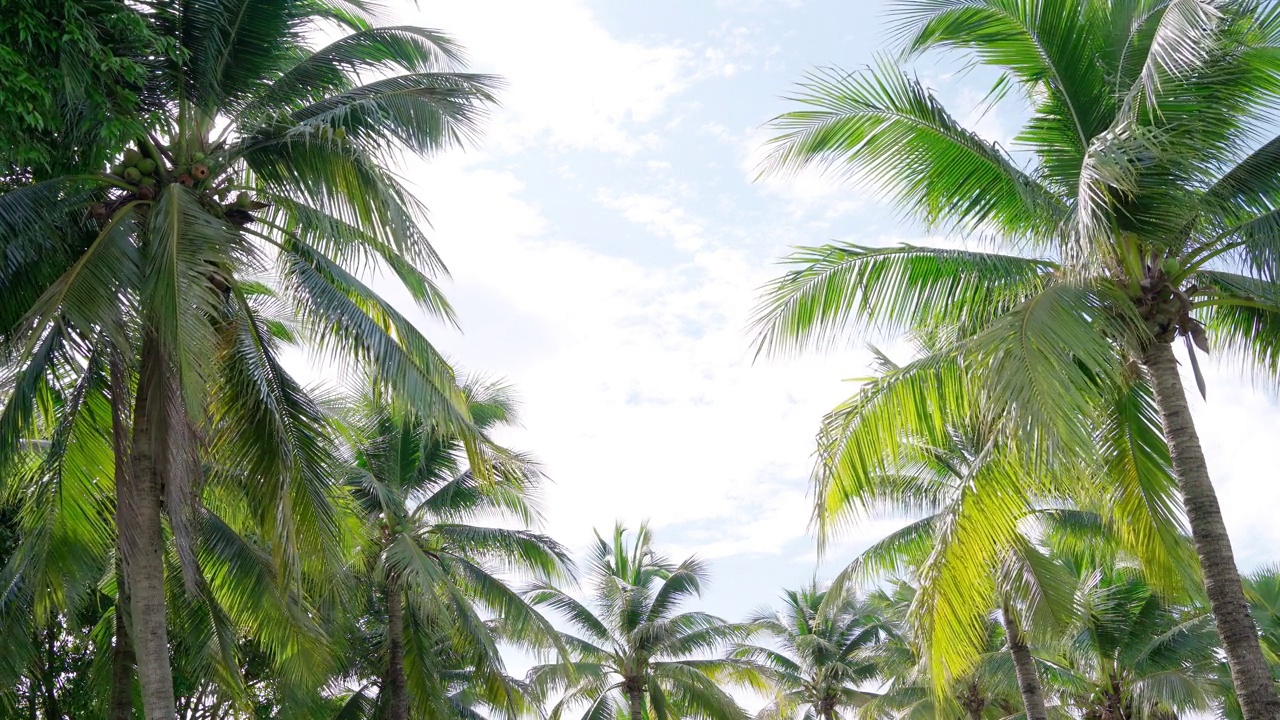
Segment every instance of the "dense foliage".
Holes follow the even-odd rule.
[[[436,30],[386,25],[363,0],[0,0],[0,135],[0,240],[0,716],[20,718],[402,720],[748,720],[832,720],[970,719],[1172,720],[1198,713],[1250,720],[1271,716],[1280,669],[1280,574],[1238,577],[1169,346],[1183,337],[1192,362],[1213,343],[1274,375],[1278,365],[1280,141],[1258,142],[1257,125],[1280,95],[1280,7],[1244,0],[906,0],[897,4],[906,57],[931,49],[964,50],[1028,92],[1027,166],[953,121],[919,81],[890,62],[861,73],[821,72],[803,86],[800,109],[776,121],[775,167],[835,166],[876,182],[913,215],[962,233],[976,232],[1035,255],[841,245],[799,251],[794,271],[771,286],[759,316],[763,349],[795,350],[872,324],[910,334],[919,353],[904,365],[877,354],[876,375],[823,421],[814,485],[820,541],[865,518],[909,518],[826,585],[814,582],[739,620],[696,608],[711,573],[701,559],[668,560],[646,525],[593,539],[580,572],[561,543],[540,532],[542,470],[532,456],[497,443],[493,431],[518,420],[512,392],[503,383],[464,379],[364,277],[394,277],[423,311],[453,320],[435,281],[445,270],[423,231],[425,209],[393,172],[402,155],[428,156],[473,140],[499,81],[469,72],[456,42]],[[309,386],[290,374],[282,357],[296,347],[327,357],[345,393]],[[508,664],[523,655],[537,660],[522,674]]]
[[[90,171],[102,166],[117,148],[143,129],[144,104],[141,93],[148,64],[165,50],[160,38],[151,32],[141,16],[122,0],[48,0],[41,2],[6,0],[0,3],[0,29],[0,138],[7,139],[0,151],[0,184],[47,179],[65,172]]]

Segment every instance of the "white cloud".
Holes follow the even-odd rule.
[[[857,220],[874,210],[875,198],[836,178],[809,173],[716,191],[734,198],[727,214],[705,204],[691,212],[680,193],[665,195],[619,183],[585,191],[579,202],[597,203],[670,243],[678,259],[659,266],[603,252],[592,242],[600,229],[567,212],[547,213],[536,202],[567,202],[522,183],[518,172],[485,164],[486,157],[449,155],[413,175],[434,215],[432,235],[455,276],[450,291],[466,335],[435,328],[430,334],[465,367],[510,378],[525,402],[524,428],[505,434],[511,444],[539,455],[555,482],[547,491],[550,531],[567,544],[585,543],[593,527],[648,518],[680,539],[673,556],[690,549],[709,557],[780,552],[792,540],[787,562],[812,560],[793,556],[809,522],[807,483],[814,434],[821,414],[852,391],[838,380],[862,373],[867,359],[859,351],[753,364],[747,328],[758,287],[777,272],[770,256],[747,254],[724,217],[758,202],[781,205],[780,228],[747,228],[768,243],[798,235],[811,242],[837,218]],[[447,29],[472,50],[478,64],[507,76],[511,86],[484,144],[505,159],[539,142],[562,148],[630,154],[645,148],[667,149],[655,128],[676,134],[672,98],[698,79],[741,72],[752,55],[722,37],[712,39],[723,52],[621,40],[604,31],[582,1],[552,0],[540,4],[485,2],[432,6],[426,23]],[[1275,405],[1219,374],[1213,374],[1208,405],[1196,404],[1196,417],[1241,562],[1251,566],[1272,555],[1280,534],[1271,509],[1280,505],[1274,468],[1280,465],[1280,446],[1268,439],[1280,416]],[[723,115],[709,113],[684,121],[685,142],[718,141],[725,166],[749,181],[756,175],[767,130],[729,128]],[[697,181],[677,154],[657,155],[642,165],[671,179],[666,188]],[[843,559],[894,526],[893,522],[863,525],[830,554]],[[570,153],[552,162],[559,176],[589,182],[590,174]],[[1003,138],[1009,124],[988,115],[983,134]],[[773,597],[773,581],[763,577],[759,600]]]
[[[716,0],[716,5],[720,7],[753,11],[757,12],[774,10],[778,8],[793,9],[800,7],[804,4],[804,0]]]
[[[692,51],[673,45],[651,45],[619,40],[602,27],[582,0],[547,0],[537,3],[472,0],[460,3],[431,3],[415,21],[428,26],[443,28],[467,48],[476,68],[501,74],[509,85],[501,95],[502,106],[485,138],[486,148],[514,151],[540,141],[562,148],[582,148],[631,154],[645,146],[646,141],[634,128],[660,114],[671,96],[689,84]]]
[[[724,23],[710,33],[711,41],[702,51],[702,73],[709,76],[730,77],[752,70],[756,61],[777,54],[780,49],[775,45],[767,45],[761,42],[758,29],[731,23]]]
[[[570,544],[586,541],[592,527],[651,518],[655,526],[703,530],[702,555],[768,550],[805,534],[808,515],[806,493],[813,434],[820,415],[850,391],[839,380],[866,366],[861,352],[753,364],[747,325],[760,286],[774,269],[704,239],[702,227],[671,202],[654,196],[602,194],[601,201],[681,247],[688,259],[669,266],[651,267],[599,252],[554,231],[537,207],[524,199],[526,190],[510,173],[475,167],[453,156],[420,176],[422,195],[434,210],[434,236],[456,279],[450,292],[467,335],[431,334],[465,366],[510,378],[525,402],[524,428],[503,435],[510,444],[536,452],[555,481],[547,491],[550,531]]]
[[[602,188],[597,194],[596,200],[606,207],[620,211],[627,220],[645,227],[656,235],[670,239],[677,249],[691,252],[701,249],[706,243],[703,225],[689,218],[685,211],[666,198],[648,194],[618,194]]]

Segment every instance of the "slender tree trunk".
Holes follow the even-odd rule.
[[[162,522],[163,475],[165,466],[165,439],[162,432],[165,422],[165,392],[171,384],[166,379],[167,370],[152,340],[144,342],[134,417],[131,486],[117,500],[117,510],[120,520],[119,535],[131,608],[133,642],[146,720],[175,720],[175,708],[166,616]]]
[[[1047,720],[1047,710],[1037,669],[1024,637],[1010,607],[1006,604],[1001,609],[1001,619],[1006,635],[1010,654],[1013,661],[1016,677],[1028,720]]]
[[[45,630],[45,642],[43,643],[46,656],[42,666],[42,683],[44,690],[44,714],[45,720],[62,720],[63,715],[60,710],[57,695],[57,688],[56,673],[54,667],[56,656],[56,630],[52,627]]]
[[[628,685],[627,690],[627,694],[629,702],[630,716],[630,720],[643,720],[643,712],[642,691],[638,686],[634,688]]]
[[[404,664],[404,624],[402,591],[393,585],[387,594],[388,618],[388,637],[389,657],[387,673],[387,690],[389,694],[388,720],[408,720],[408,703]]]
[[[115,638],[112,662],[112,681],[109,702],[109,720],[131,720],[133,712],[133,685],[134,651],[128,631],[129,598],[122,559],[123,552],[118,541],[118,554],[116,568]],[[132,470],[128,415],[129,377],[123,359],[113,352],[109,362],[113,436],[114,468],[117,499],[130,491],[132,484]],[[132,518],[121,518],[117,509],[117,522],[132,522]]]
[[[115,610],[116,635],[114,644],[109,716],[109,720],[131,720],[133,713],[133,678],[134,652],[128,632],[126,613],[125,608],[128,602],[128,596],[122,592],[118,595]]]
[[[1172,348],[1169,343],[1156,342],[1145,353],[1143,361],[1150,375],[1173,463],[1216,623],[1227,657],[1236,691],[1246,720],[1274,720],[1280,716],[1280,699],[1275,692],[1269,670],[1262,653],[1255,624],[1249,612],[1230,541],[1189,409]]]

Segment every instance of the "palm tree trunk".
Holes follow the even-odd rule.
[[[1041,685],[1033,659],[1017,621],[1007,603],[1001,609],[1001,620],[1005,631],[1018,685],[1028,720],[1047,720],[1047,711]]]
[[[388,617],[388,636],[389,658],[387,672],[387,692],[389,693],[388,720],[408,720],[408,707],[404,663],[404,625],[402,592],[394,587],[387,593]]]
[[[134,417],[132,457],[133,470],[130,485],[117,499],[118,530],[131,609],[133,642],[146,720],[175,720],[175,707],[167,631],[161,507],[164,463],[164,439],[161,435],[165,400],[163,393],[172,384],[165,381],[166,370],[153,342],[144,342]]]
[[[60,709],[56,691],[57,683],[53,668],[56,656],[55,637],[55,631],[52,626],[45,630],[45,637],[44,648],[46,656],[41,668],[42,685],[44,690],[44,720],[62,720],[63,716]]]
[[[643,720],[643,715],[642,692],[638,687],[634,688],[628,687],[627,693],[629,704],[631,720]]]
[[[134,654],[127,627],[125,606],[128,602],[128,596],[121,591],[117,597],[115,612],[116,634],[112,662],[112,675],[109,705],[109,720],[131,720],[133,713],[133,676]]]
[[[128,631],[128,617],[129,598],[121,557],[123,553],[118,541],[118,554],[116,566],[115,641],[113,651],[111,688],[109,702],[109,720],[131,720],[133,712],[133,679],[134,651]],[[116,497],[120,498],[131,489],[132,465],[130,455],[128,416],[129,378],[122,358],[116,353],[112,353],[109,360],[110,387],[112,411],[113,447],[115,462]]]
[[[1173,463],[1216,623],[1227,657],[1236,691],[1246,720],[1274,720],[1280,716],[1280,699],[1274,691],[1269,670],[1262,653],[1255,624],[1249,612],[1229,538],[1190,412],[1171,344],[1157,341],[1144,354],[1143,362],[1149,372]]]

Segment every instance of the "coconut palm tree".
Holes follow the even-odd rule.
[[[802,107],[779,117],[767,170],[787,172],[811,165],[844,174],[881,192],[913,218],[963,238],[983,237],[1004,253],[908,246],[881,248],[842,244],[800,250],[789,259],[795,268],[770,286],[758,316],[762,350],[783,352],[827,343],[854,329],[917,330],[949,341],[933,365],[962,362],[981,374],[994,407],[1033,441],[1086,455],[1116,388],[1137,370],[1150,383],[1224,648],[1248,718],[1274,718],[1280,710],[1246,605],[1229,540],[1185,396],[1172,344],[1183,338],[1190,363],[1210,348],[1274,378],[1280,368],[1280,298],[1276,290],[1280,138],[1258,143],[1277,89],[1280,13],[1264,2],[1033,0],[904,0],[894,4],[894,32],[908,58],[932,50],[954,51],[999,73],[995,96],[1026,98],[1027,120],[1017,138],[1017,156],[958,123],[920,80],[886,59],[864,72],[820,71],[807,78],[793,100]]]
[[[748,629],[700,611],[678,611],[683,602],[700,594],[708,575],[704,564],[693,556],[676,565],[654,551],[649,527],[643,523],[629,542],[624,526],[618,524],[609,541],[597,534],[588,563],[590,607],[563,590],[545,584],[532,587],[526,596],[532,604],[556,610],[574,631],[559,636],[568,656],[531,668],[527,682],[538,697],[547,698],[559,693],[548,713],[549,720],[561,720],[573,707],[585,704],[584,720],[611,720],[616,716],[637,720],[674,720],[681,717],[698,717],[710,720],[745,720],[746,714],[716,682],[715,677],[751,681],[754,668],[747,661],[706,657],[729,643],[745,639]]]
[[[525,642],[551,639],[556,630],[499,576],[511,573],[530,575],[543,582],[569,578],[569,559],[558,542],[531,531],[473,524],[480,519],[509,520],[527,526],[540,519],[533,499],[542,473],[528,457],[487,444],[482,456],[491,472],[478,473],[468,466],[463,437],[384,397],[375,387],[361,398],[353,427],[354,469],[348,484],[367,532],[361,576],[353,580],[365,590],[362,606],[353,621],[359,638],[349,673],[363,680],[376,676],[376,703],[390,720],[447,716],[449,700],[457,695],[458,671],[464,671],[475,695],[486,698],[497,709],[517,716],[524,697],[506,675],[498,648],[499,632],[482,618],[482,610],[501,618],[501,630]],[[497,383],[475,382],[465,387],[471,416],[482,430],[516,422],[515,404],[508,387]]]
[[[747,624],[768,641],[767,645],[741,643],[734,647],[731,657],[749,661],[761,667],[774,693],[773,699],[755,715],[756,720],[793,720],[799,716],[808,720],[835,720],[863,704],[871,695],[862,688],[877,677],[879,667],[867,659],[866,649],[880,642],[892,631],[881,616],[854,595],[831,593],[814,583],[805,588],[783,592],[783,609],[762,608],[748,617]]]
[[[451,316],[431,277],[443,268],[419,226],[424,210],[389,170],[404,153],[430,153],[470,138],[489,98],[494,79],[460,72],[459,47],[439,33],[412,27],[379,27],[361,4],[300,0],[216,2],[161,0],[134,8],[171,52],[147,55],[142,114],[149,128],[99,172],[54,178],[7,191],[0,198],[0,231],[8,258],[0,272],[0,344],[12,370],[4,375],[6,405],[0,416],[0,466],[7,466],[33,424],[37,397],[96,366],[119,367],[110,397],[127,414],[117,441],[116,518],[143,701],[148,720],[171,720],[174,710],[164,584],[164,527],[174,535],[188,586],[200,586],[194,536],[208,451],[239,456],[225,480],[250,492],[276,558],[297,564],[299,544],[323,539],[291,524],[297,518],[333,535],[335,522],[327,511],[285,507],[325,497],[331,464],[319,460],[314,403],[278,362],[264,304],[284,305],[300,320],[299,334],[329,355],[366,364],[435,422],[475,432],[449,367],[411,323],[357,277],[370,266],[384,266],[397,276],[419,304],[439,317]],[[309,44],[317,29],[339,31],[341,38],[315,51]],[[286,566],[280,577],[299,577]]]
[[[1160,597],[1133,567],[1067,563],[1076,574],[1076,598],[1080,610],[1077,621],[1064,635],[1059,648],[1043,647],[1046,672],[1064,702],[1079,716],[1091,720],[1118,718],[1166,718],[1208,712],[1214,703],[1218,640],[1209,613],[1190,605],[1179,607]]]
[[[1144,559],[1148,573],[1171,589],[1198,580],[1184,540],[1167,453],[1155,425],[1154,411],[1140,384],[1131,385],[1110,417],[1113,422],[1099,434],[1090,462],[1061,462],[1045,453],[1032,453],[984,403],[982,387],[964,374],[935,373],[936,386],[948,388],[911,415],[922,422],[904,421],[897,411],[905,388],[921,377],[915,363],[902,367],[875,350],[876,375],[866,378],[854,397],[825,417],[815,475],[815,518],[823,540],[858,520],[909,517],[913,520],[864,551],[835,580],[837,590],[889,577],[910,576],[919,584],[908,617],[934,680],[944,687],[954,675],[968,675],[990,645],[990,615],[997,611],[1029,718],[1043,719],[1048,714],[1026,638],[1028,627],[1053,629],[1071,612],[1071,583],[1038,547],[1041,529],[1098,535]]]
[[[909,582],[899,578],[868,594],[865,600],[866,607],[879,616],[887,631],[880,641],[864,650],[864,659],[874,665],[879,686],[858,710],[856,716],[869,720],[928,720],[932,718],[945,718],[949,720],[995,720],[1017,714],[1018,694],[1008,654],[1001,647],[1000,627],[989,615],[984,623],[986,641],[979,661],[962,674],[956,674],[940,683],[932,676],[931,665],[922,643],[913,633],[909,617],[916,602],[917,588]]]

